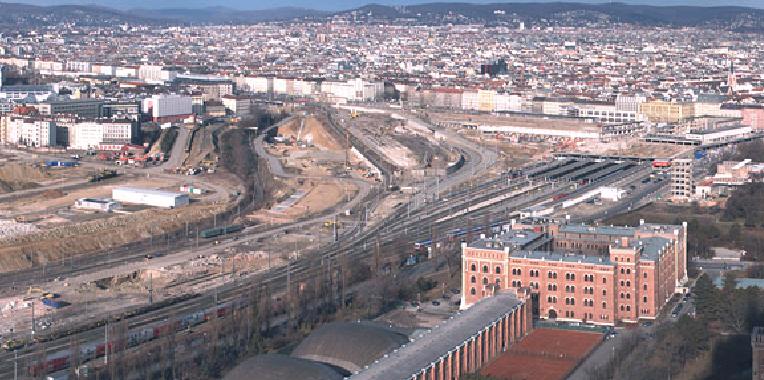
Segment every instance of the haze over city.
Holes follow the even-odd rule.
[[[396,5],[409,5],[431,3],[431,1],[401,0],[383,1],[337,0],[322,2],[299,0],[287,0],[283,1],[263,0],[248,1],[236,0],[211,1],[191,0],[187,1],[175,0],[155,1],[137,0],[128,2],[108,0],[22,0],[17,2],[35,5],[62,5],[73,4],[106,6],[118,9],[146,8],[150,9],[183,8],[227,7],[246,10],[254,10],[281,7],[300,7],[323,10],[341,10],[359,7],[369,4]],[[732,5],[729,1],[719,0],[666,0],[662,1],[650,0],[623,0],[616,3],[636,5],[671,6],[740,6],[762,8],[764,4],[757,0],[737,0]],[[515,0],[507,3],[554,2],[585,3],[596,4],[613,3],[604,1],[543,0],[539,1],[527,0]],[[501,3],[505,2],[483,1],[445,0],[437,3],[469,3],[480,4]]]
[[[764,379],[764,10],[759,2],[692,1],[456,3],[269,1],[62,2],[0,3],[0,379],[335,380],[561,380]]]

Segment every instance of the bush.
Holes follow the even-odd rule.
[[[165,155],[169,154],[176,141],[179,132],[177,127],[173,127],[168,129],[160,143],[160,149]]]

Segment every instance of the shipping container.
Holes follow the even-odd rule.
[[[46,306],[56,309],[62,308],[68,305],[69,304],[63,301],[58,301],[54,299],[46,298],[42,298],[42,303]]]
[[[68,161],[62,161],[50,160],[45,162],[46,166],[51,167],[73,167],[77,166],[78,162]]]

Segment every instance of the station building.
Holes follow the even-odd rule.
[[[463,279],[462,308],[468,308],[479,300],[505,288],[529,288],[538,302],[539,317],[543,319],[609,325],[654,319],[674,293],[681,293],[687,280],[686,267],[686,225],[662,225],[641,223],[636,227],[587,226],[535,218],[512,223],[510,228],[499,234],[462,244]]]

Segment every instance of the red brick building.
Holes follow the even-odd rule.
[[[686,279],[686,225],[677,226],[645,224],[635,227],[591,226],[566,224],[550,220],[531,219],[512,224],[510,229],[491,237],[483,237],[471,243],[463,243],[462,253],[463,275],[462,307],[466,308],[499,289],[528,287],[538,298],[540,318],[610,325],[622,322],[635,322],[641,319],[654,319],[673,294],[681,291]]]

